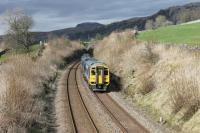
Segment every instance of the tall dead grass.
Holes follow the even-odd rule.
[[[195,113],[200,107],[200,93],[199,74],[199,64],[194,64],[196,65],[183,66],[175,72],[169,77],[171,81],[167,81],[168,87],[169,92],[171,101],[173,106],[174,111],[177,112],[184,108],[188,109],[187,114],[185,114],[185,117],[187,117],[188,113]]]
[[[128,30],[128,31],[120,33],[113,33],[108,37],[104,38],[101,42],[98,43],[101,45],[96,45],[96,46],[94,50],[95,56],[101,59],[101,60],[106,62],[109,63],[110,67],[112,67],[113,71],[118,70],[117,66],[114,64],[119,63],[121,62],[119,62],[122,58],[122,56],[121,56],[124,52],[130,48],[132,44],[135,44],[135,41],[133,40],[133,36],[131,36],[132,34],[131,30]]]
[[[1,115],[3,116],[0,121],[4,121],[5,118],[7,121],[5,124],[4,122],[0,125],[1,131],[8,132],[9,129],[15,127],[19,127],[25,131],[27,127],[31,125],[35,122],[41,122],[43,118],[41,117],[43,110],[41,102],[41,99],[39,99],[44,90],[42,83],[43,78],[48,77],[48,70],[42,72],[42,71],[39,70],[46,64],[37,64],[39,63],[32,61],[31,57],[20,55],[21,56],[16,56],[14,57],[9,61],[5,64],[1,66],[0,73],[1,77],[0,82],[2,83],[0,89],[1,93],[0,98],[0,105]]]
[[[126,90],[129,94],[133,94],[138,92],[136,91],[139,91],[143,93],[146,93],[153,89],[153,85],[150,78],[149,79],[149,74],[147,73],[151,67],[156,61],[157,60],[157,56],[151,51],[151,46],[150,46],[146,44],[139,44],[137,43],[139,42],[134,39],[133,33],[130,29],[121,33],[113,33],[108,37],[107,37],[95,47],[94,53],[96,57],[105,62],[110,66],[112,71],[118,76],[126,77],[128,78],[123,78],[123,84],[124,88],[130,88]],[[133,78],[136,77],[138,78]]]
[[[73,42],[63,39],[59,39],[55,40],[52,40],[43,52],[41,57],[35,60],[28,55],[16,55],[10,58],[7,62],[0,66],[0,126],[0,132],[28,132],[28,129],[33,126],[38,124],[42,125],[46,125],[47,122],[45,112],[45,103],[44,99],[45,91],[44,83],[46,83],[49,78],[53,77],[58,68],[59,64],[64,62],[64,58],[68,56],[78,49],[81,49],[81,46],[77,43]]]
[[[137,94],[145,96],[146,94],[156,92],[156,90],[168,90],[166,95],[163,96],[167,97],[171,100],[167,101],[171,106],[173,113],[176,113],[183,109],[188,111],[184,112],[183,119],[190,119],[200,107],[200,55],[200,51],[196,49],[187,47],[171,45],[157,44],[151,44],[143,42],[136,41],[131,35],[130,30],[120,33],[113,33],[109,36],[103,39],[95,48],[94,53],[95,57],[106,62],[110,66],[112,71],[118,76],[122,78],[123,91],[130,96],[137,98]]]

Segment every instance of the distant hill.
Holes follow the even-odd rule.
[[[100,28],[104,26],[103,24],[95,23],[80,23],[82,24],[78,24],[76,27],[72,28],[68,28],[59,30],[52,31],[49,33],[54,34],[58,36],[66,35],[70,35],[70,38],[73,38],[73,35],[80,32],[91,31],[96,30],[94,29]]]
[[[78,39],[79,38],[83,39],[87,36],[94,37],[98,34],[102,35],[106,35],[109,34],[114,31],[119,31],[131,28],[136,28],[139,30],[145,30],[145,26],[148,20],[152,20],[155,21],[158,16],[162,16],[166,17],[166,20],[171,22],[171,23],[175,25],[176,24],[183,23],[200,19],[200,2],[198,3],[192,3],[182,6],[176,6],[165,9],[163,9],[159,11],[155,14],[151,16],[143,17],[133,18],[126,20],[109,24],[97,29],[84,33],[76,33]]]
[[[158,16],[163,16],[167,19],[165,20],[168,21],[172,24],[184,23],[187,22],[195,20],[200,19],[200,2],[196,3],[193,3],[187,4],[183,6],[175,6],[165,9],[163,9],[159,11],[151,16],[143,17],[132,18],[130,19],[112,23],[107,25],[105,25],[97,23],[85,23],[79,24],[75,27],[58,30],[47,32],[34,32],[33,34],[35,43],[41,40],[47,40],[49,35],[50,36],[56,36],[60,37],[61,36],[65,36],[69,38],[69,39],[76,40],[80,39],[81,40],[87,40],[91,38],[98,36],[96,35],[104,36],[109,34],[114,31],[118,31],[127,29],[132,28],[136,28],[139,30],[145,30],[145,26],[148,20],[150,20],[155,21]]]
[[[47,40],[49,36],[50,37],[55,36],[55,37],[59,37],[63,36],[68,37],[73,40],[79,39],[80,38],[76,35],[79,33],[83,33],[93,31],[99,28],[101,28],[105,26],[102,24],[96,23],[86,22],[88,23],[83,23],[79,24],[75,27],[69,28],[58,30],[47,32],[33,32],[34,40],[35,41],[43,40]],[[84,37],[87,38],[88,38],[88,36]]]

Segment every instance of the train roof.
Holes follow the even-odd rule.
[[[98,66],[96,65],[104,66],[108,66],[106,64],[93,58],[88,54],[84,54],[81,58],[81,61],[88,65],[89,66]]]
[[[97,59],[91,58],[87,58],[85,61],[86,64],[90,66],[95,66],[99,65],[106,66],[106,64],[100,61],[95,60]]]
[[[89,54],[84,54],[81,58],[82,62],[83,61],[87,59],[91,58]]]

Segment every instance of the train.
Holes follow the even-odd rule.
[[[81,63],[82,73],[84,78],[87,82],[89,86],[89,88],[93,91],[107,91],[109,87],[110,83],[110,71],[108,66],[104,63],[93,58],[88,54],[84,54],[81,58]]]

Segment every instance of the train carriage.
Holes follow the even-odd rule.
[[[110,74],[109,69],[105,63],[95,60],[97,59],[92,58],[87,54],[86,54],[82,56],[81,60],[82,72],[84,77],[87,81],[89,85],[90,88],[94,91],[106,91],[110,83]]]

